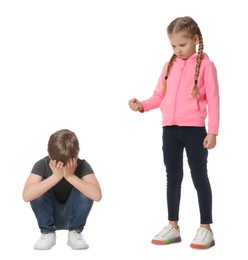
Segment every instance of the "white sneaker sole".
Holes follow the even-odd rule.
[[[47,247],[43,246],[44,247],[40,246],[34,246],[34,249],[37,250],[50,250],[55,244],[56,246],[56,242],[54,242],[54,243],[49,246],[50,247],[46,246]]]
[[[87,249],[90,247],[86,244],[84,245],[73,245],[68,239],[67,243],[69,247],[70,246],[72,249],[77,250],[82,250]]]

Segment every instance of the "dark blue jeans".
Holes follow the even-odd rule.
[[[76,189],[73,187],[69,197],[65,203],[59,203],[55,195],[51,189],[38,198],[30,202],[32,208],[36,217],[41,233],[45,233],[54,232],[57,230],[75,230],[79,232],[83,230],[86,223],[87,218],[89,214],[93,204],[92,200],[86,197]]]
[[[179,220],[179,210],[181,194],[181,186],[183,178],[183,151],[185,149],[194,186],[197,192],[200,214],[200,224],[208,224],[212,223],[212,193],[208,175],[207,166],[208,150],[203,147],[203,141],[207,134],[205,127],[190,127],[166,126],[163,129],[163,151],[164,163],[166,168],[167,178],[167,194],[168,220],[175,221]]]

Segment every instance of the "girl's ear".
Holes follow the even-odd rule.
[[[199,43],[199,35],[197,33],[194,37],[194,41],[196,45],[197,44]]]

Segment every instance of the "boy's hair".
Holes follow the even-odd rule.
[[[192,82],[193,88],[191,94],[192,96],[196,96],[198,89],[197,84],[202,58],[204,45],[202,35],[197,23],[190,17],[189,16],[185,16],[183,17],[179,17],[175,19],[171,22],[167,28],[167,33],[168,35],[172,33],[185,32],[187,37],[193,37],[196,35],[200,36],[199,37],[199,42],[197,60],[195,69],[194,84]],[[174,54],[173,54],[168,64],[166,73],[165,78],[163,84],[163,88],[165,91],[166,87],[166,81],[168,77],[172,67],[175,59],[176,59],[176,55]]]
[[[79,142],[77,137],[74,132],[71,131],[67,129],[63,129],[58,131],[57,131],[50,136],[48,143],[48,153],[51,159],[53,160],[60,161],[64,163],[64,165],[68,162],[70,158],[75,158],[77,159],[80,148],[79,147]]]

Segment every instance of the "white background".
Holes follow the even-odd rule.
[[[1,124],[0,132],[1,142],[1,211],[0,215],[1,231],[1,259],[23,258],[48,259],[78,257],[85,259],[189,259],[220,259],[226,255],[233,258],[240,254],[247,257],[247,212],[247,163],[247,109],[246,105],[247,81],[247,16],[246,1],[201,1],[187,0],[169,1],[163,0],[87,1],[7,0],[0,2],[0,102]],[[221,121],[217,147],[209,152],[209,175],[213,191],[213,228],[216,246],[208,250],[193,250],[189,246],[199,225],[199,214],[196,196],[186,161],[180,213],[182,243],[166,246],[155,246],[149,242],[167,223],[166,198],[166,179],[161,146],[162,140],[161,115],[159,109],[143,114],[132,112],[128,106],[128,100],[135,97],[141,100],[147,98],[152,94],[164,64],[173,55],[166,33],[166,27],[175,17],[189,15],[198,22],[203,35],[205,51],[214,62],[218,70],[221,100]],[[103,199],[94,205],[83,234],[91,247],[85,251],[73,251],[66,245],[67,231],[57,231],[57,244],[51,251],[34,251],[33,245],[40,235],[35,218],[29,204],[22,200],[23,185],[34,163],[47,154],[47,142],[51,133],[63,128],[73,130],[79,138],[81,147],[80,156],[91,164],[102,187]]]

